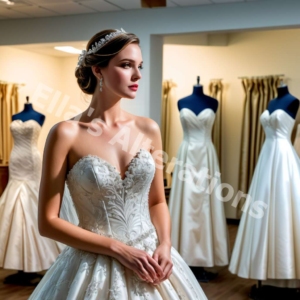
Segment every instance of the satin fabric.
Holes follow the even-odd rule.
[[[299,157],[300,157],[300,125],[299,123],[297,127],[296,136],[294,142],[294,147]]]
[[[197,116],[190,109],[184,108],[180,110],[180,119],[182,124],[184,135],[183,141],[180,146],[177,156],[177,162],[173,174],[171,191],[169,201],[169,206],[172,223],[172,233],[171,231],[172,244],[189,266],[200,266],[204,267],[223,266],[228,264],[229,260],[229,246],[226,222],[224,208],[221,195],[214,189],[209,187],[211,182],[209,176],[212,176],[216,187],[221,185],[218,161],[215,149],[211,139],[211,134],[215,116],[214,111],[208,108],[201,111]],[[205,172],[208,176],[204,176]]]
[[[20,120],[15,120],[11,123],[10,127],[14,140],[14,146],[10,155],[9,166],[9,181],[0,199],[0,267],[7,269],[11,269],[22,270],[26,272],[35,272],[44,270],[49,268],[61,251],[55,241],[40,236],[37,223],[38,201],[38,194],[41,172],[41,159],[40,154],[37,148],[37,142],[41,128],[39,124],[34,120],[30,120],[23,122]],[[60,249],[63,249],[63,244]]]
[[[300,161],[290,139],[295,120],[283,110],[279,109],[270,114],[267,109],[261,116],[260,120],[266,134],[266,138],[261,151],[248,194],[253,200],[247,199],[248,207],[242,216],[230,263],[229,271],[241,277],[260,280],[275,279],[291,279],[291,286],[295,286],[295,280],[300,280],[300,191],[299,187],[300,179]],[[277,286],[288,286],[288,282],[283,281]],[[261,201],[259,206],[255,206],[255,201]]]
[[[77,212],[79,221],[78,226],[84,229],[122,242],[127,245],[145,251],[152,255],[159,243],[155,229],[151,221],[148,200],[148,194],[155,171],[155,163],[150,153],[142,148],[131,161],[123,179],[115,167],[98,156],[92,155],[85,156],[76,163],[67,176],[67,184]],[[207,299],[195,277],[175,249],[170,250],[173,264],[173,272],[169,279],[156,286],[143,281],[129,269],[120,264],[116,259],[107,256],[80,250],[67,246],[47,272],[29,299],[34,300],[46,299],[57,300],[65,299],[72,300],[89,300],[120,299],[124,300],[143,299],[155,300],[162,299],[169,300],[178,299],[203,300]]]

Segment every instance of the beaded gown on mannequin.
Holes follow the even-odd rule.
[[[158,245],[158,241],[155,229],[151,221],[148,204],[148,194],[155,171],[155,163],[150,153],[142,148],[131,161],[123,179],[118,171],[111,164],[97,156],[89,155],[82,157],[67,174],[67,184],[78,214],[79,226],[89,231],[121,241],[126,244],[148,252],[151,256]],[[172,248],[171,253],[173,264],[173,272],[169,279],[156,286],[140,280],[132,271],[126,268],[117,261],[111,257],[83,251],[67,246],[47,272],[29,299],[73,300],[90,299],[96,300],[111,299],[133,300],[142,299],[154,300],[159,299],[173,300],[186,299],[194,300],[199,299],[207,299],[194,276],[176,250]]]
[[[0,199],[0,267],[7,269],[22,270],[25,272],[37,272],[43,270],[48,269],[55,260],[64,246],[58,244],[54,241],[40,236],[37,223],[38,199],[38,194],[41,172],[41,159],[40,154],[37,148],[37,142],[41,129],[40,123],[32,119],[24,121],[18,119],[11,122],[10,129],[14,139],[14,146],[11,152],[9,162],[9,182]]]

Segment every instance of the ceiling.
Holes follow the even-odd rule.
[[[138,9],[150,9],[148,8],[141,8],[141,0],[9,0],[15,3],[14,5],[7,5],[4,0],[0,0],[0,19],[14,19],[33,18],[48,17],[69,15],[94,13],[114,11],[118,11]],[[215,5],[227,3],[240,2],[265,1],[266,0],[167,0],[167,7],[193,6],[204,5]]]

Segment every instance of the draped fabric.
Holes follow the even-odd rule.
[[[296,136],[294,142],[294,147],[299,157],[300,157],[300,124],[298,124],[297,129]]]
[[[161,129],[163,149],[169,156],[170,153],[170,135],[171,113],[171,107],[173,95],[172,94],[172,89],[177,86],[172,80],[167,80],[163,82],[163,96],[162,103],[161,124]],[[168,183],[168,187],[171,181],[170,175],[165,172],[166,168],[164,168],[164,179],[166,179]]]
[[[0,165],[8,165],[9,157],[13,144],[12,137],[10,133],[10,127],[11,119],[12,115],[18,112],[18,84],[8,84],[0,82]]]
[[[277,109],[271,113],[266,109],[262,114],[260,120],[266,136],[255,170],[249,190],[247,200],[239,226],[230,263],[229,270],[240,277],[261,280],[267,280],[266,284],[270,284],[278,286],[300,287],[300,191],[299,187],[300,179],[300,160],[292,145],[290,137],[296,121],[288,113],[281,109]]]
[[[151,257],[159,243],[155,228],[151,221],[149,209],[149,202],[148,195],[155,172],[155,162],[150,153],[145,149],[140,149],[129,163],[124,180],[117,168],[97,155],[87,155],[78,160],[67,175],[66,183],[78,215],[79,222],[78,226],[89,232],[99,235],[109,237],[132,247],[147,252]],[[173,272],[170,278],[157,285],[151,284],[141,279],[131,270],[125,267],[117,260],[112,257],[82,250],[71,247],[66,247],[44,276],[29,299],[34,300],[48,299],[55,300],[84,300],[124,299],[131,300],[143,299],[154,300],[185,299],[190,300],[208,300],[190,269],[175,249],[171,248],[171,256],[173,264]]]
[[[270,100],[274,99],[277,95],[277,88],[280,78],[277,76],[265,76],[267,77],[251,78],[246,78],[242,79],[242,84],[245,94],[243,114],[242,136],[240,157],[239,180],[239,190],[246,194],[248,191],[261,148],[265,137],[260,121],[260,116],[267,107]],[[238,217],[241,217],[241,209],[245,203],[245,199],[241,199],[238,206]]]
[[[220,168],[221,170],[221,147],[222,149],[221,142],[221,136],[222,108],[223,87],[221,80],[214,80],[210,82],[209,87],[209,92],[210,96],[218,100],[219,104],[218,109],[216,113],[214,125],[212,131],[212,140],[215,147],[219,162]]]

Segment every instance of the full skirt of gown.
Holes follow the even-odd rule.
[[[211,139],[211,132],[215,117],[214,111],[210,109],[205,109],[196,116],[191,110],[184,108],[180,110],[180,117],[184,133],[184,137],[177,154],[177,162],[175,166],[172,178],[172,184],[169,202],[169,206],[172,223],[172,233],[171,231],[172,244],[189,266],[209,267],[229,265],[229,242],[223,200],[221,193],[218,189],[221,185],[220,172],[217,155]],[[210,184],[215,180],[215,188]]]
[[[93,155],[84,156],[74,165],[67,175],[67,183],[79,220],[78,226],[89,231],[118,240],[129,246],[143,250],[152,255],[158,244],[157,234],[150,218],[148,195],[150,187],[155,171],[155,163],[150,153],[146,149],[141,149],[131,161],[123,179],[115,167],[100,157]],[[125,267],[112,257],[80,250],[70,247],[66,247],[45,275],[30,297],[29,300],[75,300],[111,300],[115,299],[130,300],[138,299],[159,300],[175,300],[179,299],[200,300],[207,299],[195,277],[189,268],[174,248],[171,249],[171,256],[173,264],[173,272],[169,279],[156,286],[143,281],[132,271]]]
[[[279,109],[270,114],[266,110],[261,116],[261,122],[264,128],[266,136],[255,170],[248,193],[251,198],[247,199],[242,216],[230,263],[229,270],[241,277],[267,281],[264,283],[285,287],[300,287],[300,178],[300,161],[297,154],[290,141],[290,136],[295,120],[284,111]]]

